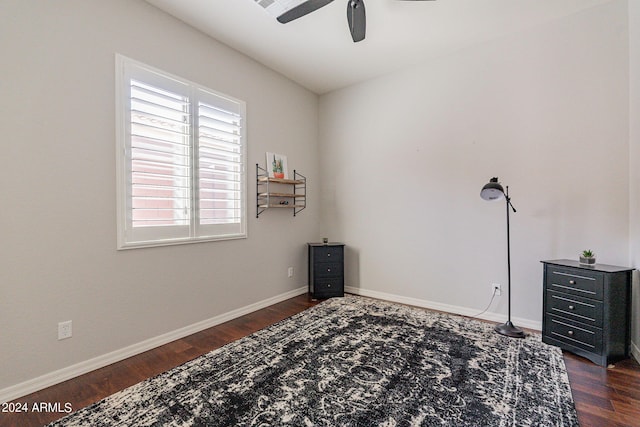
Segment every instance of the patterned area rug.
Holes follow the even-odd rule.
[[[57,426],[413,426],[579,426],[560,349],[542,343],[538,335],[512,339],[496,334],[491,324],[361,297],[347,296],[329,300],[272,326],[120,392],[51,424]]]

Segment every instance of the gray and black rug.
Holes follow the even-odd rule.
[[[151,379],[142,382],[51,424],[58,426],[411,426],[577,426],[578,422],[560,349],[542,344],[538,335],[520,339],[510,339],[494,333],[491,324],[360,297],[347,296],[324,302],[308,310]]]

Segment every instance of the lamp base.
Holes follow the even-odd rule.
[[[510,321],[505,322],[507,323],[496,325],[494,329],[497,333],[507,336],[515,338],[524,338],[525,334],[523,330],[513,325],[514,324]]]

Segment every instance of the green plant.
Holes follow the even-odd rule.
[[[273,157],[272,167],[272,171],[275,173],[282,173],[283,171],[282,159],[276,159],[275,154]]]
[[[582,252],[582,256],[586,258],[591,258],[595,256],[595,255],[592,250],[585,250]]]

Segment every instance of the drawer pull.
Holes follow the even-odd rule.
[[[331,269],[329,268],[327,268],[327,272],[331,272]]]
[[[575,308],[575,306],[571,305],[570,305],[567,307],[571,310],[574,310]]]
[[[569,280],[569,284],[575,285],[576,283],[576,281],[574,280]]]
[[[328,252],[327,257],[330,257],[332,255],[329,253]]]
[[[330,288],[331,286],[331,284],[328,284],[327,287]]]
[[[570,330],[566,333],[568,333],[568,335],[572,336],[574,335],[574,331]]]

